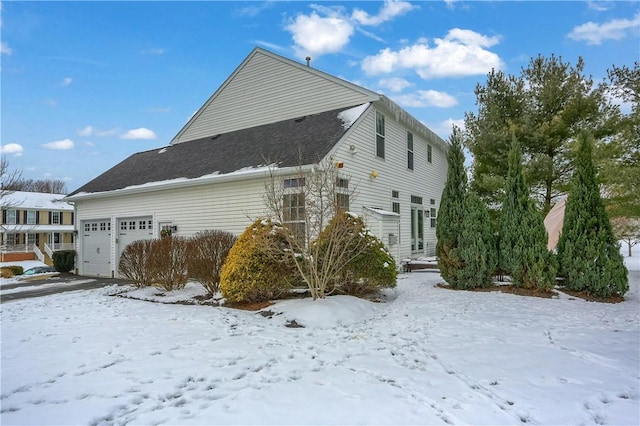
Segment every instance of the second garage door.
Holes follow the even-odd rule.
[[[120,218],[117,222],[118,231],[117,238],[117,245],[118,249],[117,256],[117,262],[119,262],[120,257],[127,245],[135,241],[153,239],[153,234],[152,217],[133,217],[131,218]]]

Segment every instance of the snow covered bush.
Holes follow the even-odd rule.
[[[344,263],[343,269],[337,272],[331,291],[353,295],[360,295],[376,291],[382,288],[396,286],[397,270],[395,260],[386,249],[381,241],[367,229],[361,218],[348,213],[339,213],[333,218],[314,244],[319,244],[318,254],[320,258],[319,265],[333,263],[336,258],[343,255]],[[341,227],[344,229],[336,233],[336,227]],[[335,235],[342,235],[344,238],[336,239]]]
[[[152,285],[153,279],[147,260],[150,252],[153,240],[140,240],[133,242],[126,246],[119,260],[119,274],[124,277],[137,287],[144,287]]]
[[[287,247],[285,234],[286,230],[268,219],[258,219],[245,230],[232,247],[222,268],[220,279],[220,289],[224,298],[230,303],[256,302],[265,301],[278,298],[285,294],[292,286],[300,281],[297,271],[286,251]]]
[[[153,284],[157,287],[169,291],[176,290],[184,288],[188,280],[187,267],[187,242],[186,238],[173,236],[152,240],[151,249],[147,258],[149,269],[153,278]]]
[[[76,253],[75,250],[60,250],[52,253],[53,266],[56,271],[63,273],[70,272],[74,268],[75,264],[75,257]]]
[[[188,247],[188,267],[189,277],[199,281],[208,293],[210,297],[219,291],[220,276],[222,268],[230,250],[236,241],[237,237],[231,233],[219,230],[208,230],[197,233],[194,237],[189,240]]]

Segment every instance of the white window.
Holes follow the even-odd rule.
[[[7,220],[6,224],[16,224],[16,220],[17,214],[16,210],[7,210],[6,220]]]
[[[432,147],[431,145],[427,145],[427,161],[430,163],[432,163]]]
[[[51,224],[60,224],[61,222],[60,217],[61,219],[61,216],[60,212],[54,211],[52,212],[51,213]]]
[[[37,212],[33,210],[28,210],[27,213],[27,224],[31,225],[35,225],[36,223],[36,218]]]
[[[385,119],[384,115],[379,112],[376,112],[376,156],[380,158],[385,158]]]
[[[414,156],[413,135],[411,132],[407,132],[407,168],[411,170],[415,169],[414,168]]]

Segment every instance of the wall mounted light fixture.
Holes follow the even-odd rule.
[[[370,173],[370,177],[373,179],[377,178],[378,174],[379,173],[375,170],[374,170]]]

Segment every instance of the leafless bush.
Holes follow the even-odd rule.
[[[120,257],[119,266],[119,274],[132,282],[136,287],[144,287],[152,285],[154,278],[148,267],[148,261],[152,248],[153,240],[139,240],[132,243],[127,246]]]
[[[151,248],[148,259],[148,267],[153,277],[153,284],[162,289],[169,291],[181,289],[186,285],[188,279],[187,270],[187,240],[181,237],[166,237],[151,241]]]
[[[199,281],[211,297],[219,291],[220,275],[223,265],[231,248],[236,241],[237,237],[231,233],[219,230],[208,230],[197,233],[189,242],[187,261],[188,265],[189,277]]]

